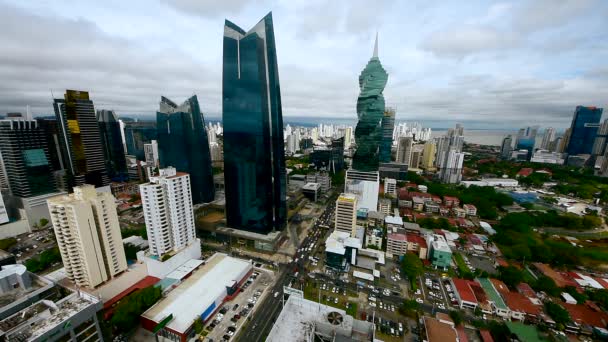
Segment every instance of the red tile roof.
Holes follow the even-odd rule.
[[[494,278],[490,278],[490,280],[497,291],[502,294],[505,293],[509,292],[509,290],[506,284],[503,282],[499,280]]]
[[[473,291],[469,285],[471,281],[463,279],[456,278],[452,278],[452,281],[459,296],[461,300],[473,303],[478,303],[477,299]]]
[[[388,234],[388,239],[392,240],[403,241],[407,241],[406,235],[405,234],[393,233],[392,234]]]
[[[585,305],[573,304],[562,303],[561,305],[568,311],[571,317],[575,322],[588,324],[592,326],[598,327],[605,328],[608,323],[608,314],[601,311],[596,311]]]
[[[528,315],[539,315],[541,312],[541,306],[536,305],[531,302],[528,297],[520,293],[516,292],[507,292],[502,294],[504,300],[506,305],[513,311],[522,312]]]
[[[532,289],[530,285],[526,283],[521,283],[516,286],[518,292],[529,298],[535,298],[537,297],[536,292]]]
[[[554,270],[548,265],[540,263],[532,263],[536,268],[546,276],[550,278],[555,282],[558,287],[563,287],[570,286],[577,287],[578,285],[574,280],[565,277],[560,273]]]
[[[407,241],[409,242],[416,243],[423,246],[426,246],[426,240],[422,236],[415,234],[413,234],[409,233],[411,234],[406,234]]]
[[[531,168],[523,168],[516,174],[519,176],[527,177],[528,176],[534,172],[535,171]]]
[[[483,342],[494,342],[492,336],[488,330],[482,329],[483,330],[479,330],[480,335]]]

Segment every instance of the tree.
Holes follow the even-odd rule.
[[[118,332],[127,332],[135,328],[138,324],[139,316],[146,310],[157,302],[162,297],[162,291],[160,287],[150,286],[149,287],[139,290],[122,299],[117,306],[110,321]]]
[[[548,277],[543,275],[538,278],[532,285],[533,289],[537,291],[542,291],[550,295],[555,297],[559,296],[559,295],[561,291],[560,290],[552,279]]]
[[[449,313],[450,318],[451,318],[455,325],[456,326],[457,326],[461,325],[463,321],[463,317],[461,312],[456,310],[451,310]]]
[[[561,305],[551,302],[545,302],[545,310],[548,315],[558,324],[564,325],[570,322],[571,318],[567,310],[564,309]]]
[[[41,218],[40,221],[40,227],[44,227],[49,223],[48,219],[45,218]]]
[[[592,301],[597,302],[600,306],[606,310],[607,308],[608,310],[608,290],[603,289],[599,289],[601,290],[589,291],[588,290],[587,294]]]
[[[408,300],[406,300],[399,306],[398,311],[402,314],[409,317],[415,317],[416,313],[420,311],[420,307],[419,303],[412,299]]]
[[[516,267],[510,266],[505,267],[503,266],[498,267],[499,275],[499,279],[502,281],[508,286],[513,289],[520,283],[523,281],[524,276],[522,271]]]
[[[200,316],[199,316],[194,320],[193,324],[193,328],[196,333],[199,334],[203,331],[204,325],[204,324]]]
[[[137,246],[134,245],[130,243],[125,243],[127,244],[124,244],[125,255],[127,260],[135,260],[137,259],[137,255],[136,255],[141,249]]]
[[[421,260],[414,254],[408,253],[403,256],[401,263],[401,270],[403,274],[407,276],[411,283],[416,283],[416,278],[424,273],[424,268]]]

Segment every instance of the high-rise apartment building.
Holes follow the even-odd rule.
[[[223,97],[224,151],[224,165],[227,225],[232,228],[251,231],[264,234],[285,228],[287,215],[286,200],[286,177],[281,99],[277,59],[272,14],[269,13],[249,31],[245,31],[227,19],[224,28],[223,53]]]
[[[396,179],[386,177],[384,180],[384,192],[387,196],[388,195],[396,196],[397,192],[397,183]]]
[[[544,132],[543,137],[540,148],[545,150],[549,150],[554,140],[555,140],[556,132],[555,128],[551,127],[547,127]]]
[[[574,114],[570,128],[570,135],[566,151],[569,155],[588,154],[592,153],[593,146],[599,126],[599,123],[602,116],[603,109],[595,107],[577,106]]]
[[[353,142],[353,131],[352,127],[348,126],[350,127],[346,127],[344,134],[344,149],[346,150],[350,148]]]
[[[335,216],[335,230],[348,233],[354,238],[356,234],[356,226],[357,204],[357,197],[352,194],[342,193],[336,201]]]
[[[382,131],[382,137],[380,146],[379,157],[380,162],[383,163],[391,162],[391,149],[393,141],[393,135],[395,119],[395,109],[387,107],[384,112],[382,119],[381,125]]]
[[[151,167],[154,168],[159,167],[159,157],[158,144],[156,140],[152,140],[149,144],[144,144],[144,153],[146,165]]]
[[[397,146],[396,161],[397,163],[404,164],[409,166],[410,157],[411,157],[413,138],[411,137],[400,137]]]
[[[607,149],[606,149],[608,142],[608,119],[605,119],[598,129],[594,143],[592,151],[593,156],[603,156]]]
[[[191,196],[190,177],[187,173],[177,172],[175,168],[170,167],[159,170],[159,175],[150,177],[150,182],[140,185],[140,191],[150,249],[151,254],[159,256],[182,249],[196,239],[195,233],[193,207]]]
[[[423,150],[422,158],[422,162],[420,166],[421,168],[425,170],[429,170],[434,168],[435,157],[436,151],[436,146],[434,142],[430,140],[426,142],[425,142]]]
[[[128,177],[127,166],[122,140],[120,124],[114,110],[97,110],[97,116],[101,138],[101,144],[103,149],[107,173],[111,180],[120,181],[126,181]]]
[[[210,150],[204,120],[196,95],[194,95],[182,104],[178,105],[165,97],[161,97],[160,108],[157,114],[158,149],[161,167],[175,167],[178,171],[190,174],[192,197],[194,204],[214,201],[215,195]]]
[[[422,144],[415,144],[417,145],[412,145],[411,153],[410,155],[410,159],[408,165],[411,168],[419,168],[421,164],[423,155],[423,151],[424,147]]]
[[[87,91],[67,90],[63,99],[54,99],[54,108],[59,130],[59,141],[62,152],[62,157],[66,166],[69,187],[90,184],[100,187],[109,185],[110,181],[107,173],[104,152],[102,147],[100,130],[93,103],[90,99]]]
[[[503,139],[501,147],[501,153],[500,155],[502,159],[510,159],[512,150],[513,150],[513,139],[512,135],[508,135]]]
[[[355,131],[355,137],[357,148],[352,160],[352,168],[359,171],[365,172],[378,171],[379,167],[379,151],[383,135],[381,123],[385,110],[385,101],[383,95],[383,91],[386,85],[388,78],[388,74],[383,67],[378,57],[378,37],[376,36],[373,55],[360,75],[359,80],[360,93],[357,102],[357,108],[358,122]]]
[[[74,186],[74,193],[69,195],[55,197],[47,200],[55,235],[67,276],[71,280],[78,286],[94,288],[128,269],[116,210],[115,197],[109,192],[97,191],[93,185]]]
[[[446,135],[437,139],[437,154],[436,162],[437,166],[440,170],[439,175],[440,180],[445,183],[456,183],[460,181],[461,177],[464,154],[461,153],[464,142],[464,128],[458,123],[455,128],[450,128]]]

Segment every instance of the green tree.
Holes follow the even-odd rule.
[[[588,290],[587,294],[591,300],[597,303],[603,308],[608,311],[608,290],[603,289],[599,289],[601,290],[589,291]]]
[[[461,312],[456,310],[451,310],[449,313],[450,318],[451,318],[455,325],[456,326],[457,326],[461,325],[463,321],[463,317]]]
[[[560,292],[561,292],[559,288],[552,279],[548,277],[543,275],[544,276],[541,276],[534,282],[532,284],[533,289],[537,291],[542,291],[550,295],[555,297],[559,296]]]
[[[514,289],[517,285],[523,281],[524,276],[523,271],[513,266],[508,266],[506,267],[502,266],[498,266],[499,275],[499,279],[512,289]]]
[[[545,302],[545,310],[548,315],[558,324],[564,325],[570,322],[571,318],[567,310],[564,309],[561,305],[551,302]]]
[[[410,300],[406,300],[399,306],[398,311],[402,314],[409,317],[415,317],[416,313],[420,311],[420,307],[419,303],[412,299],[408,299]]]
[[[150,286],[149,287],[139,290],[122,299],[118,304],[110,321],[114,328],[119,332],[127,332],[135,328],[138,324],[139,316],[146,310],[157,302],[162,296],[162,291],[160,287]]]
[[[203,331],[204,325],[204,324],[200,316],[199,316],[194,320],[193,324],[193,328],[196,333],[199,334]]]
[[[137,255],[136,255],[141,249],[137,246],[134,245],[130,243],[125,243],[127,244],[124,244],[125,255],[127,260],[135,260],[137,259]]]
[[[421,260],[414,254],[408,253],[403,256],[401,263],[401,270],[403,274],[407,276],[411,283],[416,283],[416,278],[424,273],[424,267]]]
[[[41,218],[39,222],[40,223],[40,227],[44,227],[49,223],[48,219],[44,218]]]

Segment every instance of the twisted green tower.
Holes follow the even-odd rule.
[[[382,137],[382,130],[381,123],[385,108],[385,101],[382,93],[386,85],[388,78],[388,74],[383,67],[378,57],[378,36],[376,35],[373,55],[359,76],[360,94],[357,101],[357,108],[358,122],[355,131],[355,137],[357,146],[356,151],[353,157],[352,168],[359,171],[377,171],[379,166],[379,148]]]

